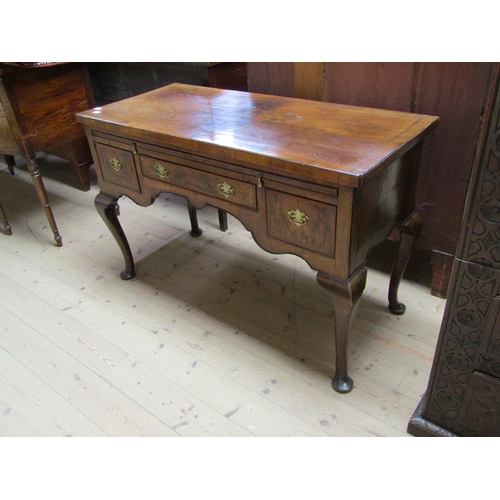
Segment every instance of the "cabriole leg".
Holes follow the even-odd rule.
[[[118,199],[101,192],[96,197],[94,201],[96,209],[110,231],[121,250],[125,261],[125,270],[120,273],[121,279],[126,280],[133,278],[135,274],[133,257],[125,234],[118,219],[119,208],[117,203]]]
[[[392,269],[388,296],[389,306],[389,310],[392,314],[401,315],[406,311],[406,306],[398,300],[398,291],[400,283],[416,241],[421,229],[422,223],[422,218],[420,214],[414,212],[411,216],[406,219],[402,224],[398,226],[400,237],[398,249]]]
[[[348,339],[355,314],[366,283],[367,270],[364,265],[347,281],[338,279],[321,273],[317,273],[317,280],[321,287],[329,293],[334,307],[335,319],[336,370],[332,383],[334,390],[340,393],[346,393],[351,391],[353,387],[353,381],[348,374]]]

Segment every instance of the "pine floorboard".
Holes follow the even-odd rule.
[[[229,232],[219,232],[216,209],[208,207],[198,212],[203,236],[191,238],[185,201],[179,197],[162,193],[151,207],[139,207],[127,199],[120,200],[121,220],[136,260],[137,276],[128,282],[118,278],[124,264],[119,249],[94,208],[93,199],[99,190],[92,170],[92,190],[82,193],[67,162],[49,155],[39,155],[41,171],[64,246],[56,247],[24,162],[19,156],[13,177],[0,156],[0,199],[14,233],[10,236],[0,232],[0,436],[29,437],[33,436],[282,437],[364,437],[377,436],[408,437],[406,426],[426,389],[445,302],[430,295],[430,266],[428,254],[416,252],[401,286],[399,295],[408,308],[404,316],[389,315],[386,300],[394,243],[383,244],[370,255],[367,286],[354,321],[349,350],[349,366],[356,387],[346,395],[335,394],[330,384],[335,364],[332,309],[329,298],[316,283],[314,272],[300,258],[290,255],[271,255],[261,250],[236,218],[229,216]]]

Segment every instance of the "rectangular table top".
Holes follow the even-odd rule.
[[[174,83],[170,85],[124,100],[77,114],[77,120],[84,124],[113,134],[160,142],[167,140],[169,145],[245,164],[252,164],[266,171],[271,171],[286,175],[297,173],[320,182],[336,183],[359,187],[414,146],[437,125],[439,119],[433,116],[352,106]]]

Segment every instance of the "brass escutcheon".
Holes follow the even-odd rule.
[[[287,212],[290,221],[299,227],[305,225],[309,219],[309,217],[303,212],[298,208],[292,210],[290,210]]]
[[[115,171],[119,171],[122,167],[122,163],[115,157],[113,157],[113,158],[109,160],[109,162],[111,166]]]
[[[224,180],[222,183],[217,184],[218,190],[227,198],[232,197],[230,196],[234,195],[235,191],[234,187]]]
[[[153,168],[154,170],[161,179],[165,178],[169,173],[168,169],[163,165],[160,163],[158,163],[153,166]]]

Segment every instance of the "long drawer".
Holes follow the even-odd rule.
[[[185,188],[199,193],[221,199],[256,210],[257,208],[256,185],[234,178],[223,171],[219,173],[211,173],[188,167],[172,161],[161,158],[140,154],[139,157],[142,174],[146,177]]]
[[[147,178],[164,183],[177,186],[187,190],[220,199],[252,209],[257,211],[257,177],[251,177],[243,174],[239,171],[232,171],[230,166],[226,165],[222,167],[202,165],[194,156],[188,155],[184,158],[173,156],[169,150],[157,147],[125,140],[95,133],[94,136],[99,168],[104,181],[141,193],[139,178]]]

